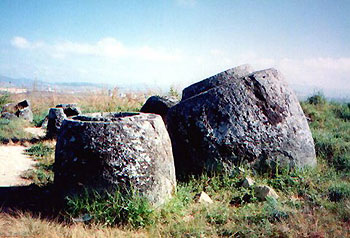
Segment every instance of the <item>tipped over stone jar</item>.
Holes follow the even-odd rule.
[[[175,192],[176,186],[175,170],[170,139],[161,116],[153,114],[137,113],[97,113],[90,115],[68,118],[63,121],[58,137],[56,147],[54,170],[54,183],[57,190],[64,194],[71,194],[85,188],[101,191],[111,191],[119,189],[134,189],[142,196],[146,197],[152,204],[157,205],[163,204]]]

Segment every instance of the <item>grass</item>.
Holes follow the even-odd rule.
[[[15,141],[26,140],[31,139],[32,135],[26,132],[25,132],[23,128],[29,126],[29,123],[21,119],[16,119],[10,120],[2,118],[0,118],[0,142],[3,143],[9,142],[11,140],[15,142]]]
[[[66,224],[56,220],[49,220],[37,218],[30,214],[21,214],[17,216],[0,216],[0,229],[12,234],[30,235],[38,237],[311,237],[350,237],[350,135],[349,104],[341,104],[328,101],[319,93],[301,104],[306,115],[310,120],[310,126],[315,141],[318,163],[315,169],[294,170],[280,169],[273,173],[259,173],[249,170],[235,169],[231,173],[192,177],[186,182],[178,182],[177,194],[162,207],[152,208],[146,201],[132,193],[124,196],[117,192],[113,194],[101,194],[94,192],[85,192],[79,196],[67,198],[65,210],[61,214],[65,217]],[[51,180],[39,175],[52,169],[54,147],[50,144],[40,143],[29,148],[27,152],[39,161],[39,165],[33,172],[32,178],[40,187],[49,184]],[[240,185],[246,176],[253,178],[256,184],[266,184],[273,188],[280,196],[278,200],[270,198],[265,201],[258,200],[254,195],[254,188],[244,188]],[[85,111],[104,110],[113,110],[117,107],[113,102],[98,106],[98,99],[91,99],[96,105],[83,107]],[[204,190],[215,202],[210,205],[195,203],[194,197]],[[133,110],[141,104],[130,103],[125,109]],[[14,225],[10,227],[6,225],[9,221]],[[86,222],[76,222],[83,219]],[[100,101],[104,103],[103,96]]]
[[[54,143],[50,141],[42,142],[32,145],[30,148],[26,149],[26,153],[30,156],[37,162],[33,168],[26,171],[20,176],[24,178],[31,180],[35,184],[39,186],[46,186],[53,183],[53,179],[54,175],[53,171],[54,155]]]

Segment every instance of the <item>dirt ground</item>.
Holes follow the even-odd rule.
[[[28,169],[32,168],[35,163],[31,158],[24,154],[26,147],[19,145],[0,145],[0,186],[10,186],[25,185],[30,183],[30,182],[20,177],[21,173],[22,173]]]

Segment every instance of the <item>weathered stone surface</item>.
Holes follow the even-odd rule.
[[[160,116],[154,114],[136,113],[109,113],[102,116],[80,116],[64,119],[57,140],[54,169],[54,182],[59,191],[74,191],[80,185],[99,190],[134,187],[141,195],[147,197],[154,204],[161,204],[171,196],[175,190],[176,186],[175,171],[170,139],[163,122]]]
[[[51,108],[49,111],[47,129],[47,137],[50,138],[56,138],[59,130],[63,121],[63,120],[67,118],[64,112],[63,108]]]
[[[275,191],[270,187],[266,185],[259,185],[254,188],[254,194],[258,199],[263,200],[263,201],[267,199],[267,197],[271,197],[276,199],[280,198],[279,197]]]
[[[166,125],[166,116],[168,112],[169,108],[170,108],[178,103],[178,100],[174,98],[170,97],[162,96],[150,96],[152,97],[148,98],[144,105],[142,107],[140,111],[146,113],[153,113],[162,116],[164,122]]]
[[[41,128],[46,129],[47,129],[48,123],[48,115],[42,120],[41,124]]]
[[[73,103],[69,104],[60,104],[56,105],[56,108],[63,108],[64,112],[65,113],[67,117],[74,116],[81,114],[81,111],[79,107],[78,107],[76,103]]]
[[[1,114],[1,118],[4,118],[10,120],[17,118],[17,117],[14,113],[6,112],[2,112]]]
[[[201,193],[200,193],[195,196],[195,200],[197,203],[206,204],[212,204],[213,202],[213,201],[208,194],[202,191]]]
[[[16,104],[14,103],[9,103],[3,106],[2,110],[1,115],[2,118],[6,118],[10,120],[16,118],[21,118],[30,122],[34,121],[33,120],[33,114],[30,107],[30,103],[28,100],[24,100]]]
[[[2,108],[2,112],[7,112],[14,113],[18,110],[16,108],[17,104],[13,103],[9,103],[5,104]]]
[[[245,64],[228,70],[220,73],[214,76],[208,78],[197,83],[191,85],[183,90],[182,95],[182,100],[184,100],[193,96],[196,95],[223,84],[229,83],[233,81],[238,78],[245,76],[253,72],[253,70],[251,66],[247,64]]]
[[[16,112],[16,116],[19,118],[21,118],[30,122],[34,121],[33,120],[33,114],[30,108],[31,107],[26,107],[22,109],[20,109]]]
[[[252,178],[248,177],[247,177],[243,180],[242,185],[242,187],[247,188],[249,188],[253,186],[255,182]]]
[[[229,168],[244,161],[260,167],[274,166],[278,163],[282,166],[298,167],[315,166],[316,159],[313,139],[306,120],[296,96],[289,88],[277,70],[273,69],[259,71],[218,86],[182,101],[170,109],[167,116],[168,124],[168,130],[172,140],[176,169],[178,174],[199,173],[206,171],[216,171]]]

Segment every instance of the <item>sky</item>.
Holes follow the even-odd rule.
[[[249,63],[257,70],[274,67],[280,70],[292,87],[313,90],[317,88],[325,93],[350,92],[350,0],[165,0],[129,1],[111,0],[68,0],[0,0],[0,75],[16,78],[29,78],[52,82],[87,82],[109,84],[119,87],[133,87],[166,88],[172,86],[181,88],[220,72],[239,65]]]

